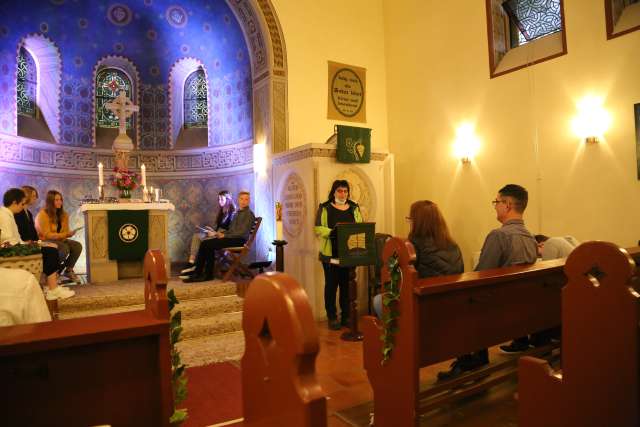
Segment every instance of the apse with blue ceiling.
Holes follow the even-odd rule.
[[[5,1],[0,24],[0,132],[17,134],[16,93],[16,75],[19,48],[24,45],[33,54],[40,67],[40,92],[49,94],[40,96],[39,100],[51,104],[59,103],[58,110],[44,115],[57,143],[66,145],[88,147],[94,146],[95,106],[95,81],[98,68],[107,68],[111,65],[127,72],[133,81],[134,99],[140,106],[137,146],[142,149],[174,149],[180,131],[185,127],[185,80],[196,71],[207,79],[208,131],[206,146],[234,144],[252,137],[251,77],[250,60],[242,30],[225,1],[181,0],[129,0],[107,1],[72,0]],[[36,40],[32,49],[24,39]],[[45,68],[56,62],[60,63],[49,70]]]

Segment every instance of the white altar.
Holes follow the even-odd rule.
[[[168,214],[176,208],[170,203],[108,203],[84,204],[79,208],[84,215],[86,256],[88,280],[92,283],[108,282],[126,278],[142,277],[142,261],[118,261],[109,259],[108,218],[108,211],[147,210],[149,214],[148,229],[148,248],[161,250],[165,258],[167,272],[170,272],[170,259],[168,249]]]
[[[273,165],[275,188],[274,200],[282,203],[282,218],[284,238],[288,243],[284,248],[285,258],[285,272],[296,278],[306,291],[316,318],[321,319],[326,317],[324,306],[324,277],[321,264],[318,259],[319,245],[314,232],[315,215],[319,204],[325,202],[333,181],[337,179],[345,179],[349,182],[351,191],[350,198],[358,203],[365,221],[376,223],[376,232],[394,234],[394,166],[393,155],[383,152],[371,152],[371,163],[337,163],[336,158],[336,144],[306,144],[283,153],[275,154],[273,158]],[[360,314],[367,311],[367,273],[365,267],[358,267],[358,302]]]

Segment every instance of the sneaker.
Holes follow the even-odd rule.
[[[196,268],[194,264],[190,264],[190,267],[184,269],[179,272],[184,275],[185,274],[191,273],[195,271],[195,267]]]
[[[58,286],[52,290],[48,290],[46,293],[46,299],[49,300],[66,299],[71,297],[75,295],[75,291],[65,288],[61,286]]]
[[[503,345],[499,347],[501,353],[506,354],[518,354],[526,351],[530,348],[529,344],[519,343],[515,341],[512,341],[512,343],[508,345]]]
[[[64,277],[65,276],[71,281],[77,283],[81,283],[79,278],[76,274],[72,269],[66,269],[64,273]]]
[[[342,326],[341,325],[340,321],[339,321],[336,319],[329,319],[328,322],[328,326],[330,330],[340,330]]]
[[[185,283],[203,282],[213,280],[213,276],[204,274],[200,275],[196,275],[188,276],[188,278],[182,280]]]
[[[445,381],[453,379],[459,376],[464,373],[477,369],[483,366],[488,364],[488,362],[480,362],[468,363],[462,362],[457,358],[451,365],[449,371],[442,371],[437,373],[437,381]]]
[[[180,274],[178,277],[183,280],[188,279],[195,275],[195,268],[192,272]]]

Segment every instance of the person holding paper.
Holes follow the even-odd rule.
[[[21,229],[15,217],[25,210],[28,200],[23,190],[18,188],[11,188],[4,193],[3,198],[3,205],[0,209],[0,243],[3,247],[21,244],[26,244],[34,234],[34,230],[27,232]],[[42,253],[43,271],[47,279],[47,288],[46,298],[50,300],[70,298],[76,293],[57,284],[58,257],[57,248],[44,245],[40,248]],[[35,237],[37,240],[37,233]]]
[[[349,183],[345,180],[335,180],[328,195],[328,200],[320,205],[316,217],[314,232],[320,239],[321,245],[319,257],[323,267],[325,279],[324,297],[329,329],[338,331],[343,326],[347,326],[349,319],[349,268],[335,265],[330,263],[330,258],[337,258],[335,228],[336,223],[343,223],[364,222],[358,204],[349,199],[350,192]],[[338,290],[341,315],[341,321],[337,320],[336,297]]]
[[[72,281],[79,283],[79,279],[74,271],[74,267],[82,251],[82,244],[74,240],[69,239],[82,227],[70,230],[69,225],[69,214],[64,210],[63,203],[63,197],[61,193],[55,190],[50,190],[47,194],[45,202],[45,207],[40,211],[36,217],[36,226],[40,239],[50,242],[55,243],[58,247],[59,256],[63,275]]]
[[[218,201],[219,209],[214,224],[215,228],[207,226],[201,227],[196,227],[199,231],[193,235],[190,246],[189,265],[181,271],[181,275],[192,273],[195,269],[195,260],[202,241],[216,237],[215,231],[228,229],[236,211],[236,207],[230,192],[226,190],[223,190],[218,193]]]

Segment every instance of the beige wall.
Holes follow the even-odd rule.
[[[387,133],[386,86],[382,0],[272,0],[282,28],[286,44],[288,67],[289,147],[293,148],[310,142],[321,143],[332,135],[334,124],[348,124],[327,119],[327,61],[334,61],[367,68],[367,122],[353,125],[372,128],[372,147],[377,151],[388,149]]]
[[[640,102],[640,31],[610,41],[606,41],[604,7],[601,1],[565,0],[568,55],[494,79],[489,79],[486,21],[484,1],[384,0],[389,138],[389,148],[396,156],[396,178],[397,222],[399,232],[407,233],[403,219],[412,200],[428,198],[441,205],[450,226],[464,253],[467,269],[471,268],[471,254],[480,248],[487,232],[498,225],[490,202],[502,185],[512,182],[526,186],[531,194],[525,219],[531,231],[552,235],[571,234],[581,240],[600,239],[613,241],[623,246],[635,245],[640,237],[640,183],[636,177],[635,135],[633,104]],[[576,111],[575,101],[588,93],[606,96],[606,107],[613,117],[613,126],[606,135],[606,142],[587,146],[571,133],[570,122]],[[481,151],[471,165],[463,166],[451,154],[456,124],[466,120],[476,122],[476,132],[482,141]]]

